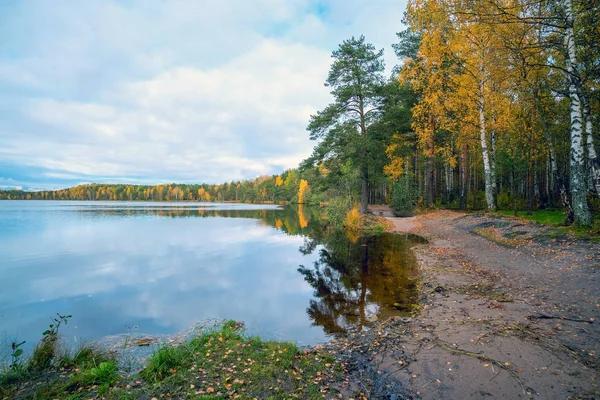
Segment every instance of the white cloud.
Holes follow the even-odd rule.
[[[403,5],[386,1],[332,1],[324,3],[330,11],[318,13],[315,2],[310,0],[207,1],[171,2],[138,0],[127,5],[110,1],[49,6],[46,2],[26,1],[17,4],[7,29],[22,38],[0,53],[0,85],[11,89],[0,96],[0,122],[0,157],[13,164],[48,170],[45,176],[58,178],[62,175],[88,180],[174,181],[217,182],[255,177],[293,167],[310,154],[312,146],[305,129],[309,116],[330,102],[328,89],[323,86],[331,60],[330,53],[343,39],[363,33],[379,47],[394,42],[394,32],[399,30]]]

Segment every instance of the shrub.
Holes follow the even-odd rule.
[[[354,230],[360,230],[362,226],[362,217],[359,210],[359,206],[355,206],[349,211],[348,211],[344,220],[344,225],[347,229]]]
[[[354,206],[354,202],[352,198],[344,196],[342,197],[335,197],[331,199],[328,203],[324,211],[325,215],[330,222],[334,225],[339,226],[343,225],[347,214]]]

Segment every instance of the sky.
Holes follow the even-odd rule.
[[[0,189],[19,188],[30,190],[62,188],[84,183],[219,183],[276,174],[293,167],[310,155],[315,143],[310,141],[306,129],[310,116],[333,100],[324,84],[331,62],[331,53],[344,40],[362,35],[379,49],[383,48],[388,73],[398,62],[390,46],[396,41],[395,33],[405,28],[401,23],[406,0],[100,0],[91,1],[1,0],[0,5]]]

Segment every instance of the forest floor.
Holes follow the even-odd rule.
[[[355,337],[333,342],[329,345],[345,356],[355,376],[346,387],[347,393],[358,398],[413,398],[434,399],[525,398],[600,399],[600,358],[600,243],[575,238],[546,226],[509,217],[467,214],[448,211],[437,211],[411,218],[391,218],[395,232],[415,233],[428,239],[430,243],[414,248],[423,276],[421,287],[421,311],[411,319],[397,319],[380,323],[378,328]]]

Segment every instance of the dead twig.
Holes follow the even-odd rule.
[[[570,321],[575,322],[579,322],[592,324],[594,322],[593,320],[589,320],[576,318],[572,318],[563,316],[559,316],[543,314],[537,314],[535,315],[531,315],[526,318],[531,319],[557,319]]]

